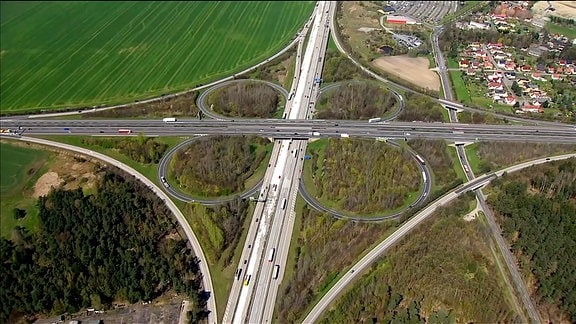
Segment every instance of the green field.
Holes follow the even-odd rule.
[[[86,106],[127,102],[194,87],[234,73],[261,61],[275,53],[288,43],[311,13],[314,6],[313,1],[269,2],[89,2],[0,2],[1,33],[0,110],[4,113],[78,106]]]
[[[571,39],[576,38],[576,28],[573,26],[568,26],[549,22],[549,23],[546,24],[545,29],[546,29],[551,33],[556,34],[556,33],[564,35],[566,37]]]
[[[4,142],[0,142],[0,230],[0,235],[6,238],[10,238],[10,234],[15,226],[22,226],[30,230],[34,230],[38,221],[38,211],[35,206],[36,201],[29,193],[38,177],[42,174],[42,171],[49,156],[48,152],[20,147],[8,144]],[[23,219],[15,220],[13,212],[14,208],[26,210],[27,214]]]

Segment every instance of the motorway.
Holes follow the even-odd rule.
[[[271,322],[278,286],[282,279],[294,218],[293,210],[302,161],[301,155],[306,151],[306,139],[317,137],[340,137],[343,133],[353,137],[402,139],[427,138],[452,140],[460,143],[486,140],[495,141],[532,141],[576,144],[576,130],[573,125],[550,122],[532,121],[538,126],[478,125],[430,123],[374,123],[332,120],[308,121],[313,111],[312,98],[316,98],[320,90],[314,83],[314,77],[320,77],[328,32],[326,16],[332,16],[336,6],[320,1],[319,17],[314,26],[310,41],[302,62],[298,60],[295,86],[294,99],[287,102],[286,114],[287,120],[222,120],[222,116],[217,116],[215,121],[180,120],[173,123],[145,120],[41,120],[24,117],[11,117],[0,121],[1,128],[8,128],[25,135],[86,135],[101,136],[118,135],[118,128],[129,128],[133,134],[140,133],[151,136],[206,135],[210,134],[227,135],[256,135],[274,138],[277,143],[274,148],[271,162],[274,166],[267,170],[260,195],[263,201],[257,204],[239,266],[252,275],[240,277],[247,280],[248,285],[244,285],[244,280],[235,280],[224,317],[224,322]],[[445,85],[447,78],[442,77],[447,99],[434,99],[452,108],[486,112],[467,107],[452,101],[449,83]],[[352,61],[377,79],[396,87],[411,90],[384,79],[363,67],[348,55]],[[426,217],[419,219],[417,215],[398,230],[412,224],[405,233],[399,233],[398,239]],[[446,71],[442,57],[435,54],[441,73]],[[274,248],[273,262],[266,262],[264,255]],[[212,297],[208,308],[214,311],[210,323],[217,321]],[[305,31],[293,43],[298,42],[300,54]],[[280,265],[278,277],[273,280],[275,265]],[[467,162],[460,147],[459,155],[464,166]],[[503,118],[528,122],[524,119],[502,115]],[[456,110],[450,109],[451,120],[456,121]],[[208,274],[209,287],[211,292],[211,283],[208,270],[201,269],[203,274]],[[352,268],[358,273],[367,264]],[[439,201],[422,212],[438,206]],[[449,197],[442,204],[456,197]],[[30,140],[23,137],[15,136],[23,140]],[[234,79],[231,77],[217,82]],[[467,172],[467,177],[474,176]],[[336,39],[337,46],[342,50]]]
[[[122,128],[130,129],[133,135],[141,133],[148,136],[219,135],[253,135],[281,139],[305,139],[319,137],[341,137],[343,133],[352,137],[369,138],[408,139],[426,138],[433,139],[444,139],[462,143],[480,141],[520,141],[525,142],[576,143],[576,129],[575,125],[537,126],[469,124],[430,123],[418,122],[395,122],[369,123],[365,121],[331,120],[312,120],[294,119],[282,120],[272,119],[215,121],[211,120],[182,120],[166,124],[160,120],[50,120],[28,119],[22,120],[6,119],[0,121],[0,128],[21,132],[25,135],[89,135],[102,136],[119,135],[118,130]]]
[[[350,268],[332,287],[320,300],[302,322],[304,323],[312,323],[318,320],[323,311],[343,292],[347,285],[355,279],[359,277],[391,247],[399,241],[408,233],[431,215],[438,208],[447,204],[469,190],[475,190],[488,183],[495,178],[501,176],[505,173],[510,173],[539,164],[570,158],[576,158],[576,154],[573,153],[554,157],[537,159],[506,168],[499,171],[484,175],[472,181],[470,181],[451,191],[427,205],[428,206],[405,223],[393,233],[385,239],[373,249],[368,252],[364,257]]]
[[[282,278],[294,222],[294,207],[303,161],[301,157],[306,149],[307,141],[296,140],[297,131],[284,133],[278,126],[269,126],[273,122],[267,119],[266,126],[254,128],[263,136],[277,137],[277,141],[273,150],[271,163],[265,175],[262,188],[242,254],[241,260],[224,315],[223,322],[246,323],[263,323],[272,321],[277,291]],[[329,34],[328,15],[330,3],[319,2],[316,7],[314,20],[304,55],[301,61],[301,46],[298,50],[297,68],[291,94],[287,102],[284,114],[286,121],[307,119],[312,116],[314,101],[310,98],[316,98],[319,90],[319,83],[314,81],[320,78]],[[299,36],[304,40],[305,32]],[[235,121],[235,125],[244,121]]]

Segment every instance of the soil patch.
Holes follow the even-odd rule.
[[[429,62],[427,58],[420,57],[416,58],[405,56],[390,56],[388,57],[383,57],[376,59],[372,62],[375,67],[379,68],[388,73],[393,74],[414,84],[423,88],[436,91],[440,91],[440,81],[438,75],[433,71],[429,69]]]
[[[41,196],[47,195],[53,187],[55,188],[59,186],[62,182],[57,172],[49,171],[40,177],[35,184],[34,189],[33,198],[37,198]]]
[[[552,2],[553,6],[555,10],[546,12],[545,9],[549,7],[547,1],[538,1],[533,5],[532,10],[535,16],[556,16],[569,19],[573,19],[576,15],[576,1],[556,1]]]
[[[49,193],[51,189],[63,185],[65,189],[70,190],[81,187],[84,189],[93,189],[97,181],[97,176],[94,172],[95,168],[93,163],[86,161],[81,162],[74,158],[66,155],[59,155],[54,163],[50,166],[49,171],[42,175],[37,181],[34,187],[33,197],[36,198],[43,196]]]

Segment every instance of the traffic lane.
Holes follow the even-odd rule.
[[[342,127],[361,128],[372,128],[376,127],[390,129],[398,129],[416,127],[422,129],[445,129],[456,127],[465,130],[504,130],[508,129],[521,130],[519,129],[538,131],[560,131],[570,133],[576,132],[575,126],[567,124],[555,125],[546,124],[533,126],[519,125],[500,125],[478,124],[444,123],[436,122],[432,123],[422,122],[386,122],[370,123],[366,121],[334,120],[283,119],[279,120],[273,119],[263,120],[244,120],[216,121],[182,120],[168,123],[152,120],[102,120],[88,121],[82,120],[78,121],[52,120],[4,120],[0,122],[2,128],[16,129],[19,127],[28,130],[28,128],[49,127],[55,129],[59,128],[63,131],[67,128],[96,128],[100,127],[117,131],[122,128],[142,127],[163,129],[178,128],[255,128],[262,129],[268,127],[288,127],[292,128],[301,127],[328,126],[337,124]],[[452,113],[456,112],[451,108]]]
[[[131,135],[119,134],[111,130],[108,134],[96,134],[90,129],[77,129],[66,132],[58,130],[46,130],[36,129],[32,131],[27,131],[22,135],[77,135],[110,136],[137,136],[141,134],[147,136],[180,136],[203,135],[225,135],[232,136],[251,135],[282,139],[297,139],[341,137],[343,132],[351,137],[371,138],[380,137],[395,139],[407,139],[421,138],[442,139],[467,142],[484,141],[488,140],[495,141],[516,141],[537,142],[576,143],[576,133],[550,132],[531,132],[527,131],[515,132],[485,132],[479,132],[469,131],[459,134],[449,131],[427,130],[380,130],[376,129],[372,130],[344,129],[340,131],[326,131],[315,137],[310,130],[286,130],[274,132],[269,131],[228,129],[224,130],[218,129],[172,129],[162,130],[141,128],[143,129],[135,129]],[[4,134],[2,136],[14,136]]]
[[[487,125],[447,123],[425,123],[421,122],[405,123],[374,123],[360,122],[352,123],[345,121],[332,121],[310,122],[305,120],[297,123],[267,122],[248,124],[223,122],[219,123],[201,123],[177,124],[167,126],[156,123],[144,126],[138,124],[121,126],[117,125],[90,125],[76,124],[65,127],[54,125],[25,125],[19,127],[25,132],[42,132],[65,133],[73,131],[87,132],[95,135],[102,134],[119,133],[119,129],[124,128],[133,132],[140,131],[176,132],[185,131],[191,131],[196,132],[206,130],[252,132],[296,132],[326,130],[331,132],[352,131],[430,131],[442,132],[457,131],[479,133],[494,132],[516,134],[528,134],[532,133],[547,134],[559,133],[568,135],[576,134],[576,129],[540,126],[506,125]],[[3,127],[16,130],[17,128],[3,125]]]

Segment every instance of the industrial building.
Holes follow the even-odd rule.
[[[398,16],[394,15],[395,16],[387,16],[386,19],[387,23],[400,24],[414,24],[415,22],[415,21],[406,17],[402,16]]]

